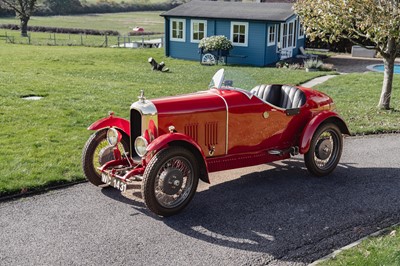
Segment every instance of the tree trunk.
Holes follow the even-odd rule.
[[[395,44],[393,39],[389,41],[389,49],[387,50],[391,51],[385,56],[383,56],[384,68],[384,76],[381,94],[380,99],[378,106],[378,108],[388,110],[390,109],[390,101],[391,97],[393,80],[394,70],[394,65],[397,52],[395,48]]]
[[[21,19],[20,17],[21,32],[21,36],[24,37],[28,37],[27,30],[28,32],[28,22],[30,18],[28,17],[22,17]]]

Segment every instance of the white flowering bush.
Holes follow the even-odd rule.
[[[204,38],[201,40],[198,47],[204,51],[223,50],[229,50],[233,48],[233,46],[231,42],[226,36],[220,35],[215,35],[217,36],[212,36]]]
[[[322,67],[323,63],[321,60],[315,59],[309,59],[304,61],[304,68],[313,69],[320,69]]]

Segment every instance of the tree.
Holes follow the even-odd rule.
[[[396,56],[400,50],[400,0],[298,0],[294,7],[295,11],[300,17],[308,37],[312,40],[318,37],[326,41],[332,42],[341,39],[348,39],[354,43],[365,47],[363,43],[370,41],[375,45],[375,49],[379,52],[383,59],[384,65],[384,76],[379,104],[378,107],[382,109],[390,109],[390,103],[392,88],[394,69],[394,63]]]
[[[3,6],[8,9],[15,11],[16,15],[20,20],[21,32],[21,36],[27,37],[28,22],[36,7],[37,0],[0,0],[0,5]]]
[[[46,0],[42,3],[46,6],[55,14],[58,15],[75,14],[79,12],[82,8],[81,2],[78,0]]]

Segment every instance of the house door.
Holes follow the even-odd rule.
[[[296,35],[294,34],[296,25],[294,20],[286,23],[282,23],[281,25],[280,40],[281,47],[280,54],[280,59],[282,60],[287,58],[291,58],[293,55],[293,50],[296,45],[295,40]]]

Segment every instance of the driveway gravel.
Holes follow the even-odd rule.
[[[122,195],[116,189],[100,189],[87,183],[26,198],[0,203],[0,265],[247,265],[305,265],[330,253],[335,250],[375,231],[400,222],[400,159],[398,153],[400,149],[400,135],[381,135],[369,137],[353,137],[345,139],[344,150],[341,162],[335,172],[328,177],[316,178],[308,175],[301,157],[266,165],[211,174],[212,185],[201,183],[191,204],[181,214],[168,218],[158,218],[146,209],[139,195],[139,187],[135,186]]]

